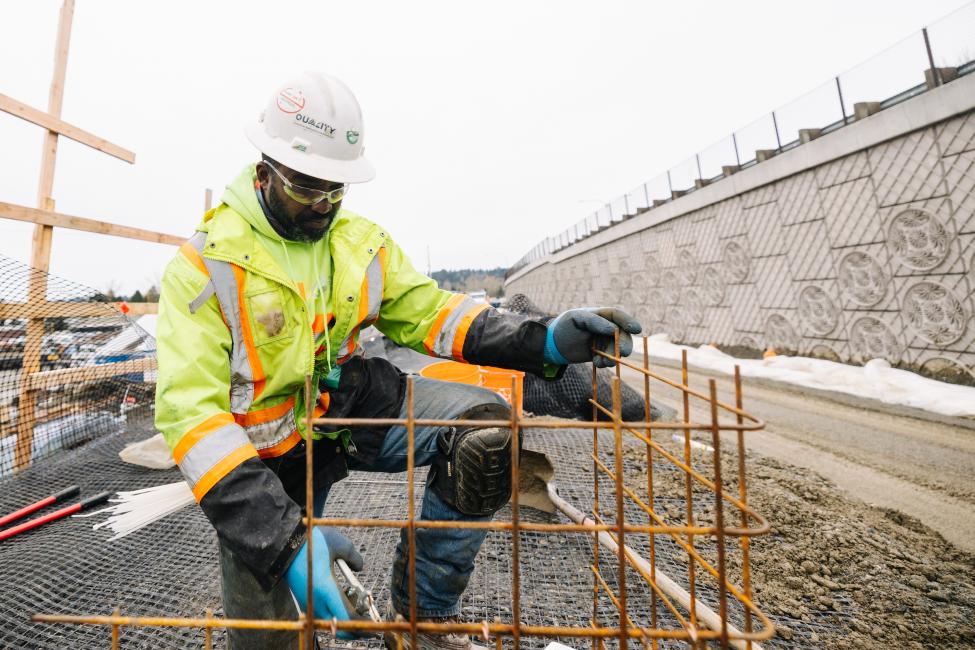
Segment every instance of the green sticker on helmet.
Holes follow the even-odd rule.
[[[351,130],[348,130],[346,134],[347,141],[352,145],[356,144],[359,138],[359,132]]]

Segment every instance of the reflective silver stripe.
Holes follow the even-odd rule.
[[[480,303],[476,302],[468,297],[465,297],[447,316],[433,344],[433,350],[436,355],[443,358],[452,358],[452,353],[453,343],[459,326],[464,317],[470,310],[478,307]]]
[[[206,285],[203,290],[194,300],[189,303],[189,309],[191,314],[195,314],[215,293],[215,288],[213,282],[209,281]]]
[[[235,423],[229,423],[211,432],[191,447],[180,461],[179,468],[190,486],[194,487],[199,480],[222,459],[243,446],[251,444],[242,427]]]
[[[371,261],[366,270],[366,275],[368,291],[367,301],[368,309],[366,321],[370,322],[378,318],[382,299],[383,287],[383,271],[379,254],[377,254]]]
[[[289,437],[297,428],[293,410],[292,408],[284,415],[271,421],[243,427],[247,436],[257,449],[261,450],[272,447]]]
[[[207,269],[225,319],[230,328],[232,339],[231,368],[231,412],[241,414],[247,413],[254,400],[254,380],[243,333],[242,321],[235,276],[230,263],[208,258],[203,255],[206,233],[198,232],[188,241],[201,253],[201,257]]]

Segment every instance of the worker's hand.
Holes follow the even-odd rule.
[[[334,618],[341,621],[363,618],[355,613],[353,606],[342,591],[336,580],[333,569],[334,562],[339,559],[344,559],[352,570],[359,571],[363,569],[363,559],[349,539],[337,531],[328,527],[320,526],[314,528],[312,548],[313,566],[312,575],[314,618],[330,620]],[[288,585],[303,611],[307,611],[308,567],[308,545],[306,541],[288,569],[285,577]],[[352,633],[341,631],[336,635],[343,639],[357,638]]]
[[[579,308],[563,312],[549,323],[543,359],[547,362],[561,365],[591,361],[597,367],[608,367],[615,366],[615,362],[594,354],[592,348],[611,354],[614,352],[614,333],[620,329],[620,356],[628,356],[632,351],[632,340],[631,335],[640,333],[642,329],[640,323],[624,311],[614,308]]]

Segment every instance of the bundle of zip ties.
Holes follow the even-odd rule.
[[[115,505],[75,517],[89,517],[110,512],[108,519],[95,524],[92,529],[108,528],[115,534],[108,541],[120,539],[195,502],[193,495],[188,485],[183,480],[175,483],[119,493],[109,501]]]

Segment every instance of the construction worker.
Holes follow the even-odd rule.
[[[566,364],[592,360],[592,346],[609,351],[617,328],[621,330],[621,352],[628,355],[641,325],[619,309],[573,309],[546,323],[499,311],[442,289],[416,270],[387,230],[340,207],[351,184],[372,180],[375,169],[363,155],[364,129],[359,105],[349,88],[331,76],[307,73],[277,89],[259,119],[245,129],[263,160],[244,169],[168,266],[163,279],[157,330],[158,362],[156,421],[192,491],[218,534],[225,614],[228,618],[295,619],[305,606],[308,581],[313,582],[315,618],[347,620],[353,617],[333,575],[333,561],[342,558],[359,571],[363,560],[351,542],[335,530],[320,526],[313,531],[313,573],[308,576],[306,530],[304,523],[306,445],[313,441],[315,510],[321,516],[330,485],[346,476],[349,469],[386,472],[406,470],[407,438],[404,426],[305,429],[305,376],[313,375],[315,417],[406,418],[405,375],[385,359],[363,357],[358,332],[372,324],[396,343],[436,357],[515,369],[552,377]],[[425,491],[421,518],[429,520],[487,520],[509,500],[511,430],[487,427],[418,427],[415,432],[415,465],[430,465],[433,476]],[[416,608],[420,619],[454,620],[486,530],[421,528],[416,531]],[[495,393],[478,387],[419,378],[415,380],[414,416],[437,419],[506,419],[509,407]],[[392,564],[389,617],[410,612],[405,530]],[[229,642],[232,648],[292,648],[298,643],[295,632],[230,629]],[[467,635],[419,635],[421,648],[471,649]],[[457,471],[444,471],[449,461]]]

